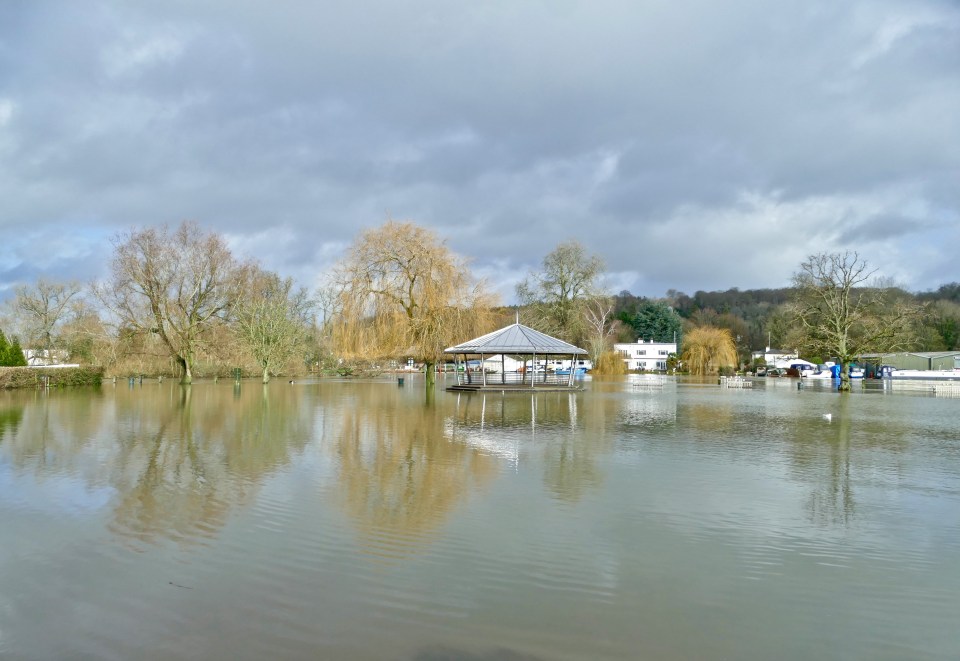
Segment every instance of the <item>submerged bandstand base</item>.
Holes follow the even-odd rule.
[[[530,384],[501,384],[489,383],[485,385],[481,384],[460,384],[447,387],[446,391],[459,392],[521,392],[525,393],[540,392],[574,392],[583,391],[582,387],[578,385],[544,384],[534,386]]]

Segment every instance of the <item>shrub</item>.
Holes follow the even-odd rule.
[[[4,367],[0,368],[0,389],[40,387],[43,383],[43,377],[48,377],[48,387],[97,386],[101,385],[103,374],[103,368],[98,366],[92,367],[60,368],[44,368]]]
[[[595,374],[602,375],[621,375],[626,373],[626,366],[621,356],[614,352],[610,351],[606,351],[599,356],[591,371]]]

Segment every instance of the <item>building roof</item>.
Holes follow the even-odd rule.
[[[587,354],[587,351],[518,323],[509,326],[455,346],[445,349],[445,353],[488,354],[553,354],[578,355]]]
[[[621,346],[638,347],[645,346],[645,347],[661,345],[676,345],[677,343],[673,341],[659,341],[649,340],[645,341],[641,339],[636,342],[620,342],[614,343],[614,346]]]
[[[927,359],[933,359],[953,357],[960,357],[960,351],[955,350],[951,351],[921,352],[916,351],[877,353],[861,354],[861,357],[868,358],[881,358],[901,355],[904,356],[915,356]]]

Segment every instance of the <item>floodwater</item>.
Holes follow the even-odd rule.
[[[627,379],[585,382],[583,393],[455,394],[439,390],[428,404],[420,381],[409,376],[401,388],[395,380],[254,383],[105,385],[99,390],[0,392],[0,657],[12,659],[389,659],[419,661],[662,659],[958,659],[960,653],[960,393],[901,383],[866,384],[847,397],[831,391],[829,383],[797,388],[795,379],[758,380],[752,389],[722,389],[714,382]]]

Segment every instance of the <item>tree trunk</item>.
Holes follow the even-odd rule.
[[[849,372],[849,361],[841,361],[840,383],[838,390],[841,392],[850,392],[851,388]]]
[[[425,364],[425,386],[427,390],[432,390],[435,386],[436,363],[428,360]]]
[[[181,369],[181,379],[180,383],[183,385],[190,385],[192,382],[192,371],[188,360],[178,356],[176,359]]]
[[[262,377],[262,383],[264,384],[268,384],[270,379],[269,370],[268,366],[264,364],[263,368]]]

